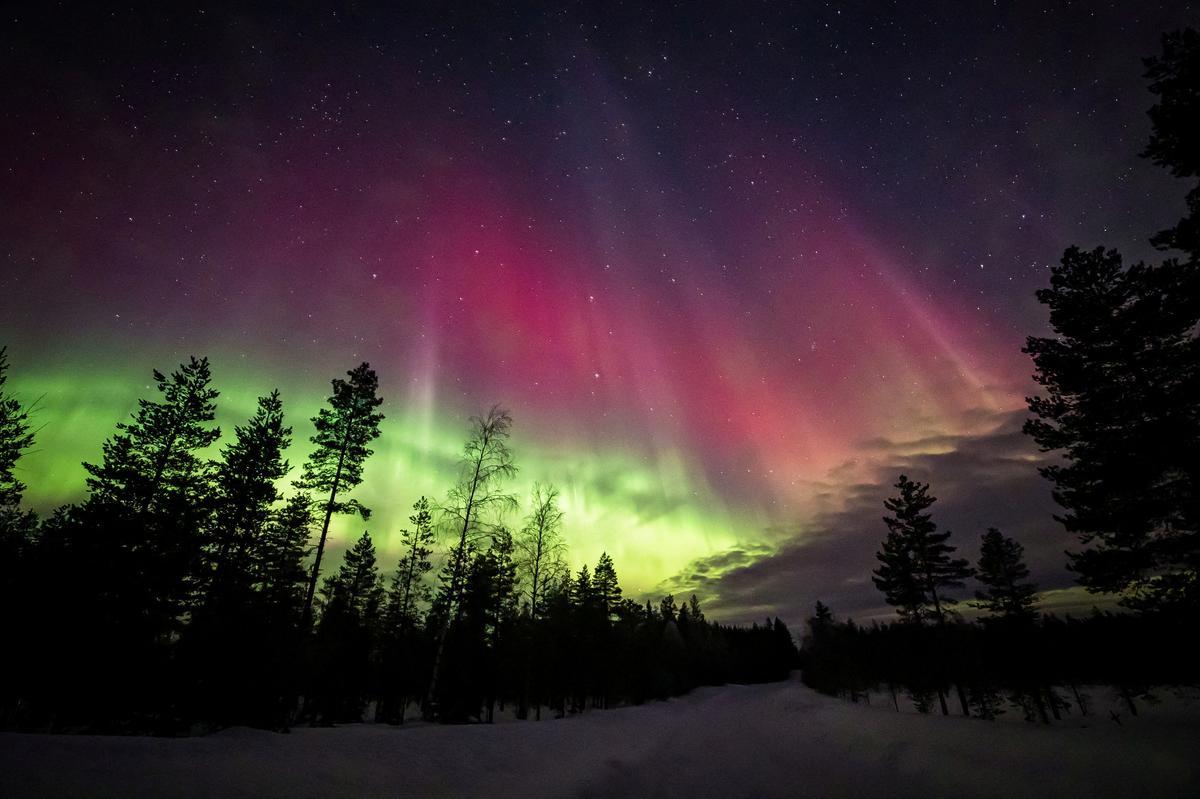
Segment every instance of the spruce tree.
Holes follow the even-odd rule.
[[[8,375],[7,347],[0,347],[0,525],[17,515],[25,486],[16,476],[15,471],[17,462],[25,450],[32,446],[34,439],[30,426],[28,413],[19,400],[6,391]]]
[[[946,542],[951,535],[949,531],[939,533],[928,510],[937,499],[928,494],[929,485],[913,481],[902,474],[894,487],[899,490],[899,496],[885,500],[885,507],[894,515],[883,517],[889,531],[877,556],[882,565],[873,572],[873,583],[883,592],[888,603],[896,607],[902,618],[916,623],[929,618],[942,625],[956,600],[945,594],[946,589],[963,587],[963,581],[972,574],[967,560],[950,558],[955,548]]]
[[[408,699],[416,689],[418,645],[422,606],[432,601],[432,590],[425,578],[432,568],[431,556],[436,538],[428,500],[422,496],[413,506],[413,514],[409,516],[410,527],[402,530],[400,537],[402,554],[388,592],[383,619],[381,662],[381,691],[379,719],[393,723],[404,723]]]
[[[312,520],[312,501],[305,494],[295,494],[289,498],[285,505],[272,513],[257,544],[251,552],[256,588],[261,597],[284,623],[295,625],[300,622],[309,574],[304,564],[311,552],[309,537]]]
[[[1045,451],[1056,451],[1062,456],[1039,471],[1054,484],[1054,500],[1067,511],[1057,518],[1086,548],[1069,556],[1080,583],[1092,591],[1121,593],[1126,604],[1142,609],[1190,607],[1200,600],[1200,513],[1197,509],[1195,452],[1200,446],[1200,427],[1195,400],[1200,372],[1194,328],[1200,319],[1200,292],[1185,288],[1180,270],[1135,265],[1126,269],[1118,252],[1097,249],[1087,253],[1070,247],[1052,272],[1050,288],[1037,291],[1038,299],[1049,307],[1054,337],[1029,337],[1024,351],[1032,356],[1043,394],[1027,400],[1032,415],[1023,428]]]
[[[24,555],[34,531],[36,522],[32,512],[22,512],[20,506],[25,486],[16,476],[16,465],[23,453],[33,444],[34,435],[30,427],[29,415],[18,399],[7,392],[6,388],[8,368],[7,349],[0,346],[0,560],[4,565],[0,579],[0,598],[8,599],[8,587],[19,568],[19,562]],[[3,613],[7,614],[10,604],[3,600]]]
[[[323,721],[360,721],[373,685],[371,667],[384,593],[377,567],[376,552],[369,533],[365,532],[346,553],[344,560],[336,573],[326,578],[321,591],[321,614],[317,627],[315,645],[318,661],[314,716]]]
[[[211,374],[207,358],[192,358],[169,375],[153,372],[159,400],[141,399],[131,421],[117,424],[118,433],[104,443],[101,464],[84,463],[90,493],[82,514],[85,541],[77,538],[76,556],[107,562],[109,587],[96,587],[126,605],[118,614],[125,619],[139,618],[150,622],[158,635],[179,616],[202,552],[203,533],[212,503],[212,465],[201,453],[221,436],[219,429],[207,426],[214,420],[217,391],[211,387]],[[104,537],[103,547],[95,534],[105,528],[114,535]]]
[[[599,612],[603,619],[607,621],[620,602],[622,592],[620,587],[612,558],[605,552],[600,557],[592,576],[592,593]]]
[[[207,358],[192,358],[168,376],[154,369],[153,375],[157,390],[162,397],[158,400],[140,399],[132,421],[117,424],[118,433],[104,443],[102,464],[83,464],[88,473],[89,501],[140,512],[177,512],[182,508],[201,504],[207,491],[211,468],[198,454],[219,439],[220,429],[205,426],[215,418],[215,401],[220,393],[211,387],[211,373]]]
[[[941,633],[956,600],[946,594],[946,589],[962,587],[971,570],[966,560],[950,558],[955,548],[947,543],[950,532],[939,532],[928,510],[937,499],[928,494],[928,484],[918,483],[901,474],[895,486],[900,495],[885,500],[885,508],[894,515],[883,517],[889,531],[877,556],[881,564],[873,573],[873,581],[889,603],[896,607],[901,618],[915,625],[921,625],[925,619],[934,621]],[[948,714],[944,689],[940,680],[936,691],[943,716]],[[959,681],[957,688],[964,715],[969,712],[964,688]],[[938,659],[939,668],[945,665],[946,658],[942,654]]]
[[[1150,142],[1142,154],[1158,165],[1169,168],[1173,176],[1180,178],[1200,178],[1200,149],[1195,145],[1200,139],[1200,85],[1200,32],[1190,28],[1165,34],[1162,40],[1162,55],[1145,59],[1150,90],[1159,100],[1149,111],[1153,131]],[[1173,227],[1157,234],[1151,241],[1161,249],[1176,249],[1188,253],[1193,261],[1200,257],[1200,182],[1186,196],[1188,214]]]
[[[1092,591],[1121,593],[1123,604],[1145,611],[1175,611],[1188,616],[1200,605],[1200,469],[1194,454],[1200,447],[1200,416],[1195,412],[1200,389],[1200,187],[1197,183],[1186,196],[1188,215],[1151,239],[1158,248],[1182,251],[1187,258],[1150,266],[1141,263],[1125,268],[1117,251],[1068,249],[1037,298],[1049,308],[1054,337],[1029,337],[1024,351],[1032,356],[1043,395],[1027,400],[1033,416],[1024,428],[1044,450],[1059,453],[1060,461],[1040,470],[1055,485],[1054,498],[1066,511],[1059,520],[1086,548],[1069,556],[1080,583]],[[1149,111],[1153,133],[1143,155],[1181,179],[1200,177],[1200,160],[1195,143],[1200,133],[1200,34],[1191,29],[1164,35],[1162,54],[1145,60],[1150,90],[1159,100]]]
[[[419,620],[419,606],[431,599],[431,588],[423,579],[432,568],[433,545],[436,539],[428,501],[423,495],[413,506],[414,513],[408,517],[411,527],[400,531],[402,554],[390,588],[385,619],[390,630],[415,629]]]
[[[21,585],[23,580],[30,579],[31,552],[36,526],[36,516],[30,511],[22,511],[21,502],[25,486],[16,476],[17,461],[33,443],[34,435],[30,428],[28,412],[17,399],[6,391],[8,365],[6,348],[0,347],[0,617],[5,620],[11,636],[15,633],[19,641],[23,636],[23,627],[31,622],[27,613],[19,612],[18,597],[22,594]],[[0,699],[0,720],[4,718],[5,703]],[[14,651],[20,651],[20,645],[13,641]]]
[[[219,591],[222,584],[244,584],[248,587],[253,578],[253,564],[264,528],[280,495],[276,485],[290,470],[282,452],[290,445],[291,428],[284,426],[282,404],[277,390],[259,399],[256,414],[244,425],[235,427],[235,440],[222,450],[222,459],[216,469],[216,496],[209,547],[211,566],[209,598]]]
[[[1030,573],[1023,559],[1023,547],[1013,539],[1005,537],[997,528],[990,528],[982,537],[981,550],[975,577],[987,588],[976,592],[977,604],[995,617],[1012,621],[1032,619],[1035,615],[1034,606],[1036,587],[1027,581]]]
[[[332,382],[332,392],[327,405],[312,420],[316,431],[311,440],[316,447],[304,465],[302,476],[295,486],[303,491],[314,493],[318,498],[318,510],[322,516],[321,528],[304,605],[305,624],[311,619],[313,603],[331,520],[334,514],[357,514],[366,520],[371,512],[356,500],[346,500],[341,497],[362,482],[364,464],[373,452],[367,445],[379,436],[379,425],[385,416],[375,410],[384,401],[378,395],[378,378],[367,362],[348,372],[348,381],[336,377]]]

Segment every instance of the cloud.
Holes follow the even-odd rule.
[[[838,614],[862,620],[892,615],[870,578],[876,552],[885,533],[883,504],[900,473],[931,484],[931,493],[939,499],[932,509],[936,523],[954,532],[950,540],[972,563],[977,559],[980,535],[993,525],[1023,544],[1032,576],[1056,611],[1080,610],[1112,602],[1080,592],[1066,568],[1064,551],[1077,543],[1052,517],[1059,510],[1036,466],[1050,461],[1021,431],[1024,410],[992,415],[995,426],[985,434],[959,436],[931,434],[900,442],[881,438],[863,442],[856,469],[844,468],[832,472],[829,481],[811,485],[816,511],[789,531],[779,546],[763,553],[762,548],[742,547],[699,560],[661,585],[659,589],[685,595],[697,592],[709,616],[732,622],[747,622],[777,614],[796,627],[820,598]],[[838,479],[856,472],[870,475],[869,479],[838,486]],[[973,594],[973,584],[957,594],[965,600]]]

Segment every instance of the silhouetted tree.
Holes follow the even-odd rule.
[[[322,604],[315,642],[318,660],[317,678],[313,693],[315,698],[314,717],[326,721],[361,721],[371,685],[371,657],[374,649],[383,594],[376,563],[376,553],[369,534],[365,532],[348,551],[337,573],[327,578],[322,588]]]
[[[1142,609],[1193,606],[1200,597],[1197,580],[1200,543],[1195,452],[1200,445],[1195,399],[1198,375],[1195,327],[1200,318],[1200,301],[1180,302],[1180,297],[1198,297],[1179,284],[1180,272],[1138,265],[1125,269],[1117,252],[1098,249],[1086,253],[1071,247],[1051,275],[1051,288],[1037,291],[1039,300],[1048,306],[1055,337],[1029,337],[1024,351],[1033,356],[1036,380],[1046,392],[1027,401],[1033,414],[1024,427],[1043,450],[1061,452],[1061,461],[1039,468],[1054,485],[1054,499],[1068,512],[1057,518],[1089,548],[1071,555],[1071,567],[1088,590],[1124,593],[1126,603]]]
[[[400,538],[402,554],[388,593],[383,623],[383,662],[381,679],[385,699],[381,704],[381,718],[404,724],[407,704],[417,675],[415,663],[418,653],[418,637],[423,606],[432,600],[432,589],[424,578],[432,569],[433,546],[436,539],[428,500],[423,496],[413,504],[413,513],[409,518],[410,527],[402,530]]]
[[[1140,263],[1125,268],[1117,251],[1068,249],[1052,272],[1050,288],[1038,291],[1038,299],[1049,307],[1054,337],[1029,337],[1024,351],[1032,356],[1044,395],[1027,400],[1033,417],[1024,428],[1044,450],[1060,452],[1063,460],[1040,470],[1055,485],[1054,499],[1068,511],[1059,520],[1089,548],[1071,555],[1071,567],[1088,590],[1121,593],[1125,604],[1138,609],[1195,613],[1200,601],[1200,468],[1193,454],[1200,445],[1200,418],[1196,412],[1196,397],[1200,395],[1200,264],[1200,188],[1197,184],[1187,195],[1188,215],[1151,239],[1158,248],[1182,250],[1188,257],[1184,264],[1171,259],[1156,267]],[[1200,176],[1200,158],[1194,143],[1200,134],[1200,34],[1191,29],[1164,35],[1162,55],[1146,59],[1150,89],[1159,99],[1149,112],[1154,132],[1143,155],[1184,179]]]
[[[932,620],[942,629],[956,600],[945,593],[946,589],[962,587],[965,579],[972,574],[967,560],[950,558],[955,548],[947,543],[950,531],[939,533],[928,511],[936,499],[928,494],[928,484],[919,483],[901,475],[895,486],[900,495],[885,500],[885,508],[894,515],[883,517],[889,531],[877,556],[882,565],[873,572],[873,582],[884,594],[887,601],[898,609],[901,618],[918,625],[928,618]],[[964,714],[969,711],[963,686],[958,683],[959,696]],[[943,690],[939,683],[937,691],[943,714],[948,713]]]
[[[561,532],[563,513],[558,504],[558,491],[554,486],[535,484],[531,496],[532,510],[514,541],[516,556],[522,583],[528,586],[528,617],[523,668],[522,688],[517,713],[520,718],[527,718],[531,695],[538,704],[537,711],[540,717],[541,700],[540,691],[534,691],[535,647],[539,644],[548,645],[543,639],[545,626],[538,623],[546,611],[551,585],[558,581],[567,570],[562,558],[567,548]]]
[[[428,694],[430,704],[427,708],[427,715],[437,718],[437,685],[449,626],[459,615],[472,548],[476,541],[494,531],[496,519],[516,507],[516,499],[502,489],[504,481],[513,477],[517,470],[508,447],[512,421],[509,412],[496,404],[484,417],[472,417],[470,431],[459,465],[459,479],[441,508],[443,525],[454,532],[455,542],[450,549],[446,570],[445,597],[438,626],[431,679]]]
[[[357,514],[366,520],[371,512],[356,500],[343,500],[338,498],[361,483],[365,461],[373,452],[367,445],[379,436],[379,423],[385,418],[375,410],[383,401],[378,395],[378,377],[365,361],[348,373],[348,380],[334,379],[327,407],[320,410],[312,420],[316,430],[311,440],[316,447],[305,463],[297,488],[320,495],[319,506],[323,518],[304,607],[305,623],[311,616],[312,606],[331,519],[334,514]]]
[[[607,622],[609,618],[621,600],[621,590],[612,558],[606,553],[602,553],[598,561],[592,576],[592,595],[602,618]]]
[[[30,572],[32,548],[37,525],[36,515],[20,508],[25,485],[16,476],[17,463],[23,452],[33,445],[34,435],[30,428],[28,410],[6,389],[8,366],[6,348],[0,347],[0,618],[15,652],[20,652],[19,642],[27,639],[26,626],[34,622],[21,607],[29,600],[22,601],[22,582],[33,577]],[[0,663],[0,682],[11,685],[19,678],[15,672],[25,669],[25,664],[15,662],[18,657],[6,658],[9,663]],[[0,722],[13,713],[8,692],[0,692]]]
[[[544,605],[547,581],[547,577],[563,568],[561,561],[566,548],[561,531],[563,513],[558,504],[559,493],[555,486],[535,484],[531,497],[532,511],[515,540],[518,563],[529,588],[529,614],[534,620],[539,616]]]
[[[253,579],[254,550],[280,494],[275,484],[290,471],[282,453],[291,443],[291,428],[284,425],[282,404],[277,390],[259,399],[257,411],[245,426],[235,426],[235,440],[224,448],[215,475],[216,494],[209,548],[210,572],[206,585],[211,603],[224,584],[235,583],[248,588]]]
[[[135,605],[120,612],[135,615],[140,611],[159,635],[165,634],[178,618],[189,590],[188,579],[197,570],[203,543],[202,534],[211,506],[212,464],[200,454],[220,437],[219,429],[206,426],[214,420],[217,391],[211,387],[211,373],[207,358],[192,358],[169,375],[153,370],[159,400],[141,399],[131,421],[117,424],[119,432],[103,444],[103,461],[97,465],[85,463],[90,491],[86,510],[89,523],[112,525],[116,536],[105,541],[105,559],[116,556],[131,573],[109,575],[110,585]],[[98,553],[79,553],[87,559]]]
[[[290,497],[284,507],[275,512],[264,528],[261,538],[252,550],[252,559],[256,588],[268,605],[278,610],[281,619],[287,619],[293,626],[300,623],[309,575],[303,564],[311,552],[309,536],[312,519],[312,502],[308,496],[299,493]]]
[[[976,592],[977,604],[995,617],[1013,621],[1031,619],[1035,616],[1034,605],[1036,586],[1026,581],[1030,573],[1023,559],[1023,547],[1013,539],[1005,537],[997,528],[990,528],[982,537],[981,550],[975,577],[987,588]]]
[[[34,436],[30,428],[28,413],[17,398],[8,393],[6,387],[8,375],[7,347],[0,347],[0,535],[6,536],[12,532],[20,512],[20,504],[25,486],[16,476],[16,465],[23,452],[33,445]]]
[[[1150,91],[1158,97],[1158,102],[1149,111],[1153,131],[1150,142],[1142,154],[1156,164],[1169,168],[1176,178],[1195,178],[1200,176],[1200,153],[1195,145],[1200,139],[1200,93],[1196,88],[1200,83],[1200,33],[1189,28],[1165,34],[1162,40],[1163,54],[1145,59]],[[1151,242],[1163,249],[1176,249],[1188,253],[1193,260],[1200,257],[1200,183],[1190,190],[1186,198],[1188,214],[1173,227],[1156,235]]]
[[[928,494],[929,485],[913,481],[902,474],[894,487],[899,490],[899,496],[885,500],[885,507],[895,515],[883,517],[889,531],[877,558],[883,564],[874,571],[873,583],[883,592],[888,603],[896,607],[902,617],[912,621],[931,619],[942,625],[956,600],[944,593],[946,589],[963,587],[963,581],[972,574],[966,560],[950,558],[956,548],[946,543],[952,533],[940,532],[927,511],[937,499]]]

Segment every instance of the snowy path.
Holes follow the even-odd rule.
[[[815,694],[795,681],[762,686],[704,689],[677,701],[586,714],[560,721],[448,727],[356,725],[334,729],[297,729],[290,736],[240,729],[202,738],[170,739],[0,734],[0,797],[401,797],[702,797],[937,797],[1200,796],[1200,718],[1137,719],[1123,727],[1101,718],[1086,726],[1041,726],[895,714],[886,708],[851,705]]]

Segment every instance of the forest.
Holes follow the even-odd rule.
[[[517,469],[509,447],[512,417],[499,406],[471,420],[457,478],[442,503],[416,498],[397,563],[381,564],[368,531],[351,546],[337,570],[321,574],[331,522],[338,513],[370,519],[370,510],[349,496],[360,481],[382,418],[377,377],[366,362],[334,381],[328,403],[312,419],[314,448],[285,497],[279,486],[292,471],[283,454],[292,440],[278,392],[270,392],[213,461],[204,454],[222,435],[212,424],[218,396],[207,359],[193,358],[171,373],[153,372],[157,391],[104,443],[102,462],[87,465],[87,498],[41,519],[19,507],[24,487],[15,476],[16,460],[35,443],[27,408],[3,390],[9,364],[0,349],[0,518],[4,568],[1,600],[10,646],[0,704],[0,725],[21,730],[177,733],[241,724],[271,728],[367,720],[403,723],[410,711],[439,722],[490,721],[507,706],[522,720],[674,696],[701,685],[782,679],[798,656],[789,630],[778,618],[743,630],[708,621],[696,596],[681,604],[668,595],[656,605],[623,598],[614,561],[605,553],[593,567],[568,568],[558,493],[553,486],[536,485],[519,528],[501,524],[518,511],[518,499],[504,488]]]
[[[1111,686],[1128,716],[1138,715],[1138,701],[1156,699],[1149,687],[1197,683],[1195,660],[1180,655],[1180,642],[1194,637],[1200,604],[1200,241],[1200,184],[1186,195],[1186,216],[1150,239],[1155,248],[1182,254],[1159,263],[1125,265],[1117,250],[1068,248],[1036,298],[1049,309],[1052,336],[1030,336],[1023,351],[1032,357],[1041,394],[1029,398],[1025,433],[1054,459],[1040,468],[1063,512],[1053,520],[1078,537],[1081,549],[1066,553],[1068,568],[1088,591],[1117,597],[1123,613],[1095,611],[1082,619],[1039,614],[1022,544],[991,528],[983,535],[977,565],[956,557],[950,531],[938,529],[929,485],[900,474],[895,495],[884,501],[886,532],[871,580],[898,614],[898,621],[864,626],[835,618],[831,609],[818,601],[803,642],[804,680],[814,688],[856,700],[884,687],[898,710],[897,687],[907,692],[919,711],[949,713],[953,703],[962,714],[991,719],[1013,707],[1028,720],[1048,722],[1066,712],[1090,714],[1085,685]],[[1179,178],[1195,180],[1200,172],[1200,33],[1188,29],[1163,36],[1163,54],[1145,60],[1150,90],[1159,100],[1149,111],[1153,134],[1142,155]],[[955,609],[966,580],[973,576],[981,587],[969,603],[977,619],[967,622]]]
[[[181,734],[242,724],[271,729],[361,721],[491,722],[504,712],[529,721],[676,696],[697,686],[781,680],[798,666],[810,687],[854,700],[885,690],[898,711],[901,692],[921,711],[991,719],[1014,708],[1032,722],[1091,712],[1089,690],[1110,685],[1131,717],[1157,686],[1196,683],[1196,663],[1178,652],[1195,631],[1200,607],[1200,149],[1200,33],[1187,30],[1164,36],[1162,54],[1147,60],[1153,134],[1142,155],[1192,184],[1183,218],[1150,240],[1171,255],[1159,263],[1126,263],[1117,250],[1068,248],[1036,297],[1049,311],[1050,333],[1027,338],[1038,394],[1029,398],[1025,432],[1048,457],[1040,468],[1063,512],[1054,520],[1080,541],[1066,565],[1086,590],[1119,598],[1120,610],[1076,618],[1041,614],[1021,543],[992,528],[982,536],[979,561],[970,564],[935,520],[933,486],[901,474],[887,500],[873,583],[896,613],[895,621],[860,625],[818,602],[798,650],[786,623],[776,617],[745,629],[709,621],[697,596],[643,603],[624,596],[612,557],[569,567],[558,490],[541,484],[523,499],[508,490],[518,468],[510,446],[514,417],[499,405],[469,420],[456,474],[447,474],[444,497],[414,497],[398,560],[382,563],[369,532],[362,532],[335,570],[328,568],[327,548],[334,517],[372,518],[356,498],[382,419],[378,377],[367,362],[332,380],[328,401],[312,415],[311,455],[295,470],[284,456],[294,437],[278,391],[263,393],[252,416],[226,435],[214,425],[219,394],[208,359],[193,357],[170,372],[153,371],[154,390],[103,444],[102,457],[87,465],[83,499],[42,517],[25,507],[18,461],[35,445],[34,410],[7,389],[8,353],[0,348],[0,599],[7,653],[0,682],[0,728],[35,731]],[[981,587],[972,598],[961,595],[972,577]]]

